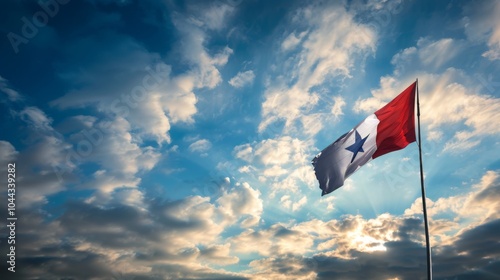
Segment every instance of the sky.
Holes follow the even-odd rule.
[[[15,163],[16,185],[15,274],[7,270],[9,228],[1,226],[1,279],[426,279],[426,257],[417,143],[373,160],[347,179],[344,186],[322,197],[311,163],[315,155],[418,79],[420,98],[423,160],[432,250],[434,279],[500,279],[500,163],[499,159],[500,107],[500,1],[424,1],[408,0],[293,1],[219,0],[215,1],[51,0],[36,1],[10,0],[0,3],[0,171],[2,178],[0,219],[7,224],[7,164]]]

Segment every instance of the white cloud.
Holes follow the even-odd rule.
[[[300,131],[297,130],[299,129],[294,130],[290,130],[290,133],[301,133],[305,135],[312,136],[317,134],[323,127],[324,120],[327,119],[332,116],[337,119],[337,116],[333,114],[331,115],[327,113],[312,113],[310,114],[301,116],[299,119],[302,125],[302,127]]]
[[[6,167],[8,163],[12,163],[17,156],[18,155],[18,151],[16,151],[15,147],[9,142],[0,140],[0,154],[1,166],[2,170]]]
[[[253,188],[247,183],[245,182],[240,185],[235,187],[229,192],[221,196],[217,201],[219,205],[219,209],[227,219],[226,222],[231,224],[240,219],[244,218],[240,225],[243,227],[251,227],[257,225],[260,220],[260,217],[263,211],[263,203],[260,198],[261,192]]]
[[[332,5],[311,6],[298,10],[294,18],[297,23],[306,24],[309,31],[303,40],[297,43],[291,36],[287,41],[286,46],[292,47],[295,43],[300,52],[287,60],[282,70],[286,75],[275,77],[265,91],[265,99],[262,105],[262,113],[263,119],[259,126],[259,132],[264,131],[268,125],[279,120],[284,120],[286,129],[291,128],[297,118],[309,114],[319,101],[319,94],[311,88],[322,84],[330,78],[341,77],[349,77],[350,71],[354,66],[357,58],[362,57],[375,50],[375,34],[371,29],[355,21],[353,14],[346,11],[344,7]]]
[[[249,144],[241,144],[243,145],[239,145],[234,148],[233,151],[235,154],[236,158],[239,158],[244,160],[248,162],[251,162],[253,159],[253,149],[251,145]]]
[[[233,52],[230,48],[224,47],[213,55],[206,48],[206,35],[201,29],[184,18],[173,17],[181,36],[181,41],[178,50],[184,62],[188,66],[187,70],[176,75],[172,75],[170,66],[162,63],[157,54],[151,53],[131,38],[122,35],[110,34],[104,43],[93,37],[83,38],[67,49],[75,48],[75,52],[81,51],[80,45],[84,44],[90,48],[101,49],[103,53],[95,54],[103,59],[95,61],[78,61],[80,70],[75,70],[69,69],[59,75],[73,83],[87,85],[76,87],[63,96],[50,103],[60,108],[94,106],[100,111],[108,115],[123,117],[131,124],[131,129],[138,130],[137,135],[144,139],[154,139],[160,144],[170,141],[169,131],[172,124],[194,122],[193,116],[197,113],[196,105],[198,100],[194,92],[198,89],[207,88],[212,89],[218,85],[222,80],[218,67],[224,66]],[[106,74],[111,72],[121,74],[110,77]],[[88,75],[82,75],[78,72],[83,68]],[[117,54],[112,56],[107,55],[107,52]],[[106,48],[102,48],[102,44],[106,44]]]
[[[196,141],[189,146],[189,150],[192,152],[198,152],[202,153],[208,151],[212,146],[211,142],[209,140],[205,139],[201,139]]]
[[[194,84],[194,77],[187,75],[181,75],[172,79],[171,87],[169,89],[162,97],[162,103],[168,114],[174,124],[179,122],[194,123],[193,117],[197,112],[196,104],[197,102],[197,98],[193,92]]]
[[[336,96],[334,97],[333,98],[334,104],[331,109],[331,113],[335,118],[339,118],[342,114],[343,116],[343,108],[346,104],[345,99],[341,96]]]
[[[303,197],[298,201],[293,203],[292,206],[292,211],[297,211],[303,207],[307,202],[307,197],[305,196]]]
[[[170,122],[162,105],[162,94],[157,92],[149,93],[144,101],[143,101],[134,109],[130,110],[130,117],[127,118],[132,126],[140,129],[139,135],[144,139],[151,138],[155,139],[157,143],[161,143],[165,142],[170,143],[171,139],[170,138],[169,131],[171,127]],[[183,105],[182,102],[171,101],[168,106],[179,106]],[[168,111],[170,116],[175,116],[175,113]],[[187,105],[185,109],[189,108]]]
[[[290,164],[295,166],[302,165],[308,161],[307,154],[310,148],[310,143],[288,136],[284,136],[274,139],[267,139],[257,143],[239,145],[234,148],[235,157],[245,160],[246,162],[263,165],[265,169],[263,173],[272,176],[284,174],[282,167]]]
[[[237,75],[230,79],[229,82],[230,85],[236,88],[241,88],[247,85],[248,85],[252,84],[255,77],[255,73],[251,70],[247,70],[249,71],[242,72],[238,72]]]
[[[426,38],[422,38],[418,40],[417,45],[419,49],[419,58],[422,63],[426,66],[430,66],[434,68],[438,68],[453,58],[462,51],[463,47],[463,43],[459,41],[448,38],[441,39],[437,41],[432,41]]]
[[[195,107],[197,100],[193,92],[196,78],[193,73],[181,74],[172,78],[170,66],[158,61],[158,56],[149,52],[131,38],[115,34],[110,34],[108,41],[102,42],[93,37],[81,39],[73,44],[78,45],[83,44],[102,52],[95,53],[97,57],[103,57],[99,60],[92,60],[78,61],[74,63],[80,65],[80,69],[85,69],[87,75],[81,75],[78,71],[70,68],[58,74],[64,79],[76,84],[86,86],[77,86],[64,95],[52,101],[51,105],[64,109],[74,107],[94,107],[108,117],[118,117],[125,118],[131,125],[131,129],[135,130],[136,135],[144,139],[154,139],[159,144],[170,141],[169,131],[171,123],[185,122],[193,123],[192,117],[197,111]],[[73,47],[75,53],[82,52],[78,46],[69,46],[70,51]],[[110,72],[120,74],[108,76]],[[108,55],[107,51],[117,55]],[[105,44],[105,49],[101,46]]]
[[[99,169],[89,178],[82,183],[85,187],[98,191],[88,200],[94,203],[104,204],[112,202],[113,195],[124,195],[118,191],[121,188],[136,188],[141,181],[138,173],[149,171],[155,167],[160,158],[161,154],[154,148],[149,146],[141,147],[140,144],[130,131],[131,127],[130,123],[124,118],[118,117],[114,119],[105,121],[99,121],[93,124],[93,130],[87,130],[88,134],[82,133],[80,130],[69,137],[74,144],[74,149],[66,154],[73,153],[77,155],[78,164],[87,162],[97,164]],[[94,135],[89,138],[89,134]]]
[[[307,33],[305,30],[304,32],[302,32],[297,35],[293,32],[288,35],[283,41],[281,45],[281,48],[285,51],[291,50],[292,49],[299,45],[304,37]]]
[[[416,47],[409,47],[394,55],[391,62],[395,67],[395,74],[403,74],[406,72],[421,68],[429,72],[433,72],[441,68],[449,66],[451,61],[458,56],[461,52],[465,50],[466,44],[465,40],[460,40],[449,38],[444,38],[436,40],[435,41],[428,38],[420,38],[417,42]]]
[[[284,195],[280,198],[280,202],[282,206],[286,209],[291,209],[291,205],[292,203],[290,195]]]
[[[440,198],[435,201],[428,199],[426,200],[428,214],[431,218],[443,213],[452,213],[456,215],[454,221],[461,221],[473,217],[476,223],[483,223],[500,218],[500,186],[499,173],[496,171],[487,171],[478,183],[472,186],[472,190],[467,193],[444,198]],[[409,209],[405,209],[405,215],[413,215],[422,213],[422,203],[421,199],[416,199]]]
[[[45,113],[38,108],[36,107],[26,107],[18,113],[21,119],[27,123],[29,125],[38,130],[47,131],[53,131],[52,126],[51,128],[52,119],[46,116]]]
[[[273,139],[268,139],[253,143],[240,145],[234,148],[233,153],[235,157],[251,164],[240,167],[239,171],[245,173],[252,173],[259,177],[259,181],[266,182],[269,178],[272,189],[270,196],[274,197],[277,192],[298,192],[300,184],[305,184],[308,186],[315,186],[315,177],[314,172],[309,162],[313,155],[311,149],[313,145],[310,141],[305,141],[287,136],[284,136]]]
[[[227,63],[229,56],[233,53],[232,49],[226,46],[220,52],[213,56],[208,53],[205,46],[206,40],[206,35],[202,30],[186,21],[184,18],[175,18],[176,25],[183,35],[180,45],[180,51],[184,59],[195,66],[191,73],[195,77],[194,82],[195,88],[205,88],[214,89],[222,80],[219,70],[216,66],[223,66]]]
[[[490,49],[482,54],[482,55],[490,60],[500,60],[500,19],[497,17],[500,12],[500,4],[496,1],[486,1],[478,5],[471,4],[464,6],[464,14],[466,15],[463,19],[465,32],[469,40],[473,43],[486,43],[489,48]]]

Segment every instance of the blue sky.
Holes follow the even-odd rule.
[[[397,95],[418,78],[421,98],[422,143],[435,279],[498,279],[500,275],[500,203],[499,152],[500,114],[500,1],[311,1],[131,1],[95,0],[81,1],[43,1],[4,1],[0,10],[0,108],[0,169],[6,178],[7,164],[16,162],[17,244],[16,275],[20,279],[377,279],[424,279],[426,262],[420,194],[417,144],[376,159],[351,176],[343,187],[322,198],[310,161],[317,153]],[[3,261],[7,252],[6,229],[1,228]],[[12,277],[5,264],[2,260],[2,274]],[[7,202],[6,187],[0,198]]]

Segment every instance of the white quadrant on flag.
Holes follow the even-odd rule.
[[[323,191],[322,195],[326,194],[342,186],[345,180],[363,165],[372,159],[372,156],[377,149],[376,142],[378,119],[374,113],[360,123],[353,129],[341,137],[317,155],[313,160],[314,165],[317,178],[321,178],[320,183],[320,187]]]

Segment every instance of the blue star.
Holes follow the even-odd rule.
[[[353,154],[353,158],[352,156],[351,163],[352,163],[356,156],[358,152],[364,152],[363,147],[364,144],[369,135],[362,139],[360,135],[356,130],[355,133],[355,143],[345,149],[351,151]]]

